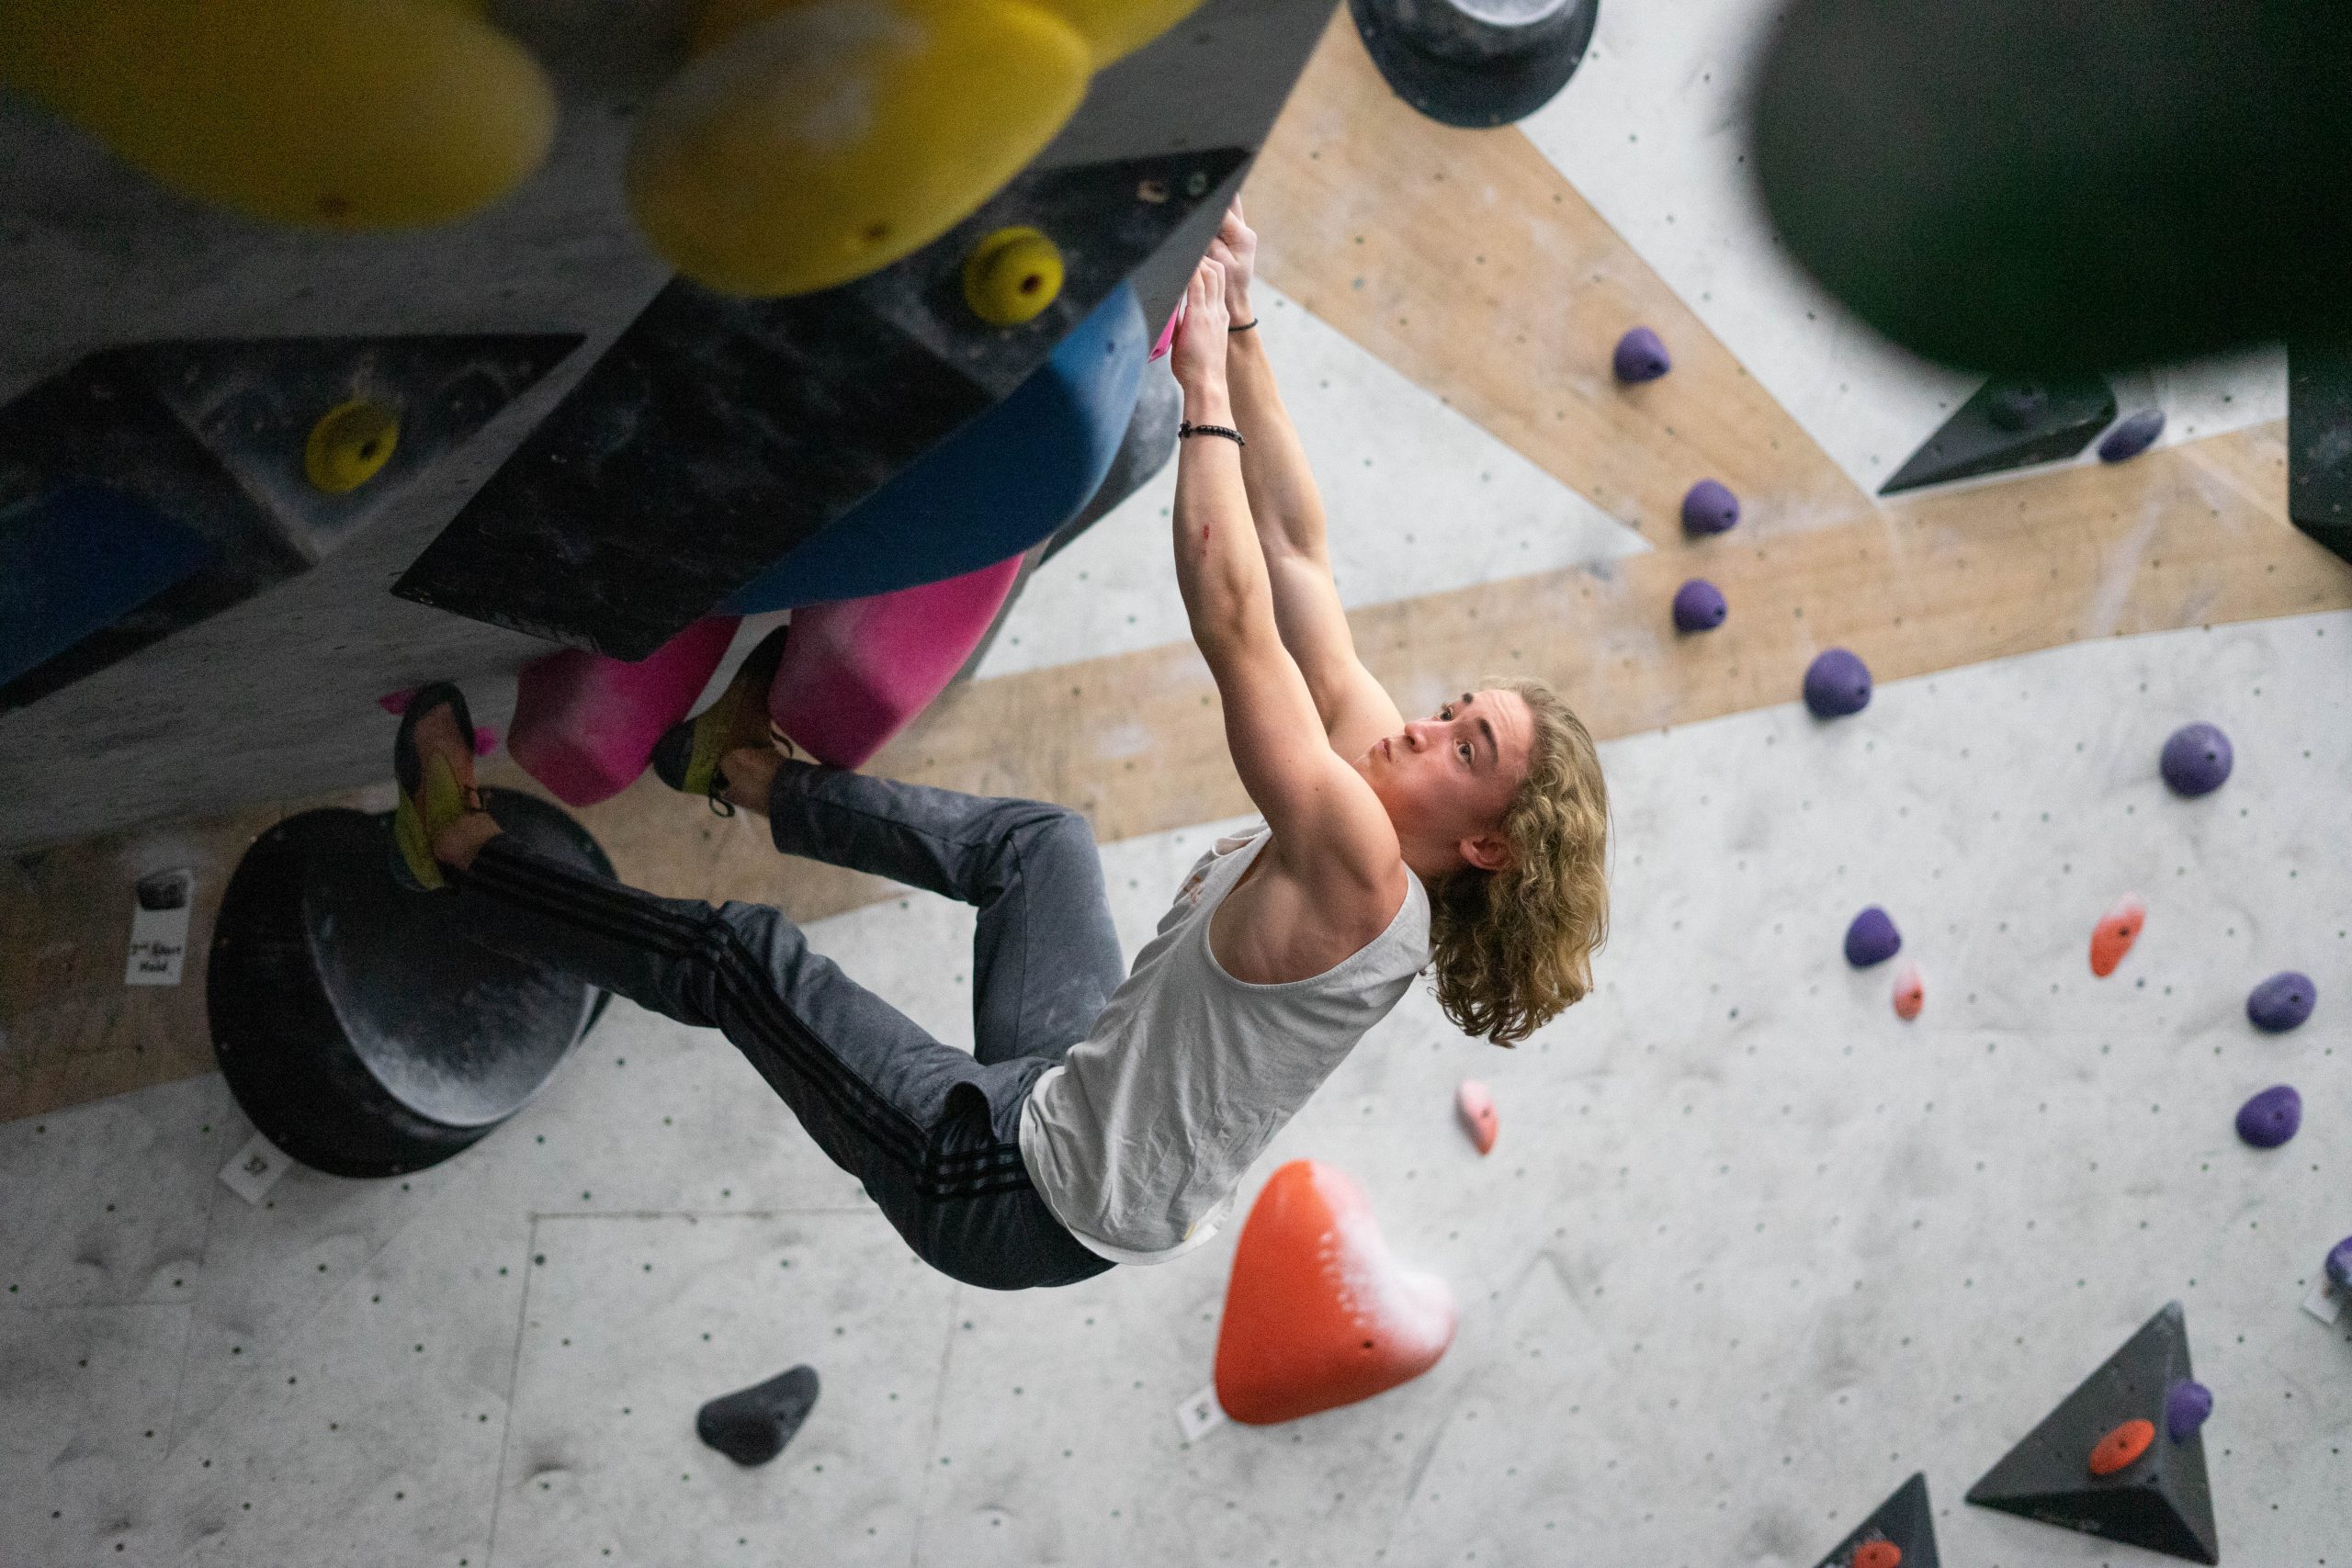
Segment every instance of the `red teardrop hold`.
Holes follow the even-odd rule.
[[[2132,946],[2145,921],[2145,906],[2138,897],[2127,894],[2104,914],[2094,930],[2090,946],[2090,966],[2095,976],[2103,977],[2112,973]]]
[[[1864,1543],[1856,1550],[1850,1561],[1849,1568],[1898,1568],[1903,1561],[1902,1549],[1894,1542],[1881,1540]]]
[[[2138,1461],[2147,1450],[2154,1439],[2154,1426],[2145,1418],[2133,1418],[2119,1425],[2103,1437],[2090,1452],[2088,1462],[2090,1472],[2096,1476],[2108,1476],[2118,1472]]]
[[[1922,977],[1916,964],[1906,964],[1895,980],[1892,995],[1894,1010],[1902,1021],[1910,1021],[1917,1017],[1924,1005],[1924,986]]]
[[[1259,1425],[1285,1421],[1363,1400],[1408,1381],[1433,1366],[1452,1342],[1457,1322],[1453,1294],[1443,1279],[1399,1268],[1383,1239],[1361,1186],[1335,1167],[1301,1159],[1280,1167],[1256,1199],[1237,1246],[1216,1356],[1215,1383],[1220,1406],[1237,1422]]]

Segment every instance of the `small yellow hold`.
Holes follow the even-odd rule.
[[[718,290],[759,298],[797,295],[844,284],[890,265],[940,236],[1017,175],[1075,112],[1091,73],[1088,47],[1065,21],[1021,0],[802,0],[761,17],[759,5],[725,0],[704,17],[712,47],[663,87],[643,112],[626,176],[631,208],[650,243],[682,274]]]
[[[356,399],[334,407],[316,423],[305,443],[304,471],[311,485],[325,493],[343,494],[355,491],[379,472],[393,454],[400,434],[397,412],[382,404]]]
[[[1066,272],[1061,254],[1049,237],[1033,227],[1007,227],[984,238],[967,258],[962,275],[964,295],[973,312],[993,326],[1019,326],[1035,318],[1059,296]]]
[[[1076,29],[1087,42],[1097,70],[1151,42],[1199,7],[1202,0],[1030,0],[1042,8],[1059,17]]]
[[[374,230],[438,223],[471,213],[512,189],[542,162],[557,123],[554,95],[541,69],[515,41],[449,0],[0,0],[0,83],[22,90],[98,137],[130,164],[184,195],[265,220],[331,230]]]

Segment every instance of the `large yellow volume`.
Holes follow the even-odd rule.
[[[843,284],[890,264],[945,232],[1016,175],[1074,113],[1091,73],[1088,46],[1066,22],[1020,0],[801,0],[754,20],[759,6],[729,4],[702,31],[714,45],[662,88],[642,115],[628,166],[630,204],[650,243],[683,274],[714,288],[748,296],[788,296]]]
[[[1067,22],[1087,44],[1094,69],[1099,69],[1148,43],[1196,9],[1203,0],[1022,0]],[[753,21],[767,17],[803,0],[710,0],[697,18],[691,42],[698,54]]]
[[[1087,40],[1097,70],[1152,41],[1198,7],[1202,0],[1029,0],[1039,6],[1062,17]]]
[[[475,211],[505,193],[538,166],[553,137],[557,106],[544,73],[519,45],[458,3],[421,0],[0,0],[0,81],[36,96],[161,182],[191,197],[266,220],[339,230],[386,229],[441,222]]]

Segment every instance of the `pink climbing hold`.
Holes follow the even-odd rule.
[[[403,716],[417,688],[408,687],[385,694],[378,699],[379,705],[385,712],[395,716]]]
[[[1924,988],[1922,976],[1916,964],[1906,964],[1898,974],[1894,981],[1892,994],[1894,1010],[1899,1018],[1905,1021],[1915,1020],[1922,1010],[1924,1002]]]
[[[2136,895],[2125,895],[2098,922],[2091,939],[2089,960],[2093,974],[2102,978],[2111,974],[2132,947],[2145,921],[2145,905]]]
[[[820,761],[847,769],[860,766],[934,700],[964,665],[994,620],[1019,573],[1023,558],[1017,556],[961,576],[862,599],[797,608],[770,695],[770,717],[795,744]]]
[[[1464,1080],[1457,1090],[1456,1108],[1464,1128],[1482,1156],[1490,1154],[1498,1137],[1498,1117],[1493,1096],[1486,1085],[1476,1080]]]
[[[1170,352],[1175,335],[1186,313],[1187,302],[1183,298],[1180,298],[1148,357],[1148,362],[1160,360]]]
[[[475,728],[474,752],[479,757],[488,757],[497,750],[500,742],[500,733],[495,727],[478,723]]]
[[[711,617],[695,622],[646,659],[631,663],[570,648],[539,660],[523,671],[508,743],[513,759],[566,805],[589,806],[618,793],[645,771],[659,737],[686,716],[734,638],[737,617]]]

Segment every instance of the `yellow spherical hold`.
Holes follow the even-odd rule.
[[[1058,297],[1066,275],[1062,255],[1049,236],[1032,227],[1010,227],[997,231],[980,242],[967,259],[962,276],[965,298],[975,313],[989,324],[1005,328],[1033,321]]]
[[[1029,0],[1033,4],[1063,18],[1086,39],[1097,70],[1155,39],[1200,6],[1202,0]]]
[[[381,470],[397,446],[399,429],[398,412],[383,404],[356,399],[336,406],[320,418],[311,432],[304,447],[304,474],[315,488],[329,494],[343,494],[356,490]]]
[[[266,6],[194,0],[30,0],[0,4],[0,82],[25,91],[97,136],[128,161],[184,195],[270,220],[334,230],[388,229],[443,222],[477,210],[513,188],[542,162],[555,131],[556,102],[545,73],[519,45],[452,0],[275,0]]]
[[[762,298],[801,294],[846,283],[889,265],[938,237],[1017,175],[1073,113],[1086,90],[1090,62],[1084,42],[1063,22],[1019,0],[805,0],[733,31],[667,85],[643,112],[628,164],[630,205],[650,243],[682,274],[716,289]]]

